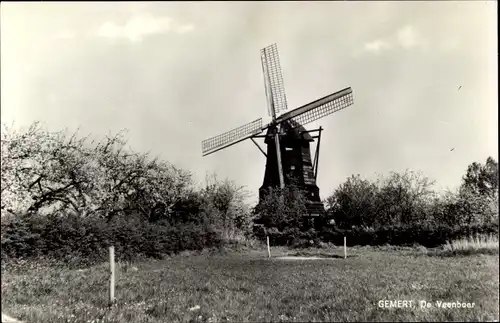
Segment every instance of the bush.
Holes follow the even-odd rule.
[[[413,226],[417,228],[433,226],[437,228],[443,226],[480,226],[498,222],[498,164],[493,158],[489,157],[484,165],[476,162],[470,164],[460,186],[456,192],[447,192],[443,194],[437,194],[433,189],[433,182],[421,173],[408,170],[402,173],[391,172],[388,177],[381,177],[375,183],[358,176],[351,176],[335,190],[331,196],[326,199],[326,204],[334,216],[336,224],[342,228],[348,229],[354,226],[392,227],[405,225]]]
[[[301,232],[297,229],[290,229],[282,231],[272,230],[267,231],[271,244],[283,246],[285,245],[299,248],[309,246],[317,246],[321,243],[329,243],[337,245],[343,245],[344,241],[344,237],[346,237],[348,246],[365,246],[369,245],[374,246],[385,245],[408,246],[419,245],[431,248],[443,245],[450,241],[474,235],[490,235],[498,234],[498,225],[492,224],[487,225],[467,226],[451,226],[443,225],[439,226],[407,225],[392,226],[382,227],[377,229],[365,227],[354,227],[350,229],[335,229],[327,228],[320,231],[310,230],[306,232]],[[257,234],[261,240],[264,236],[263,231]]]
[[[253,210],[256,222],[262,224],[268,228],[277,228],[281,231],[288,232],[288,230],[303,227],[303,216],[307,214],[307,191],[297,184],[297,179],[291,178],[289,183],[283,188],[271,187],[262,192],[263,196]]]
[[[219,247],[223,242],[219,233],[211,228],[202,224],[187,223],[172,225],[165,221],[153,224],[132,219],[117,218],[110,222],[97,218],[80,218],[75,216],[57,217],[49,217],[34,216],[30,217],[22,217],[10,220],[2,228],[1,244],[2,250],[2,259],[45,257],[53,258],[63,261],[82,261],[93,262],[107,259],[109,245],[115,246],[117,260],[129,260],[140,257],[148,257],[159,258],[186,250],[199,250],[206,248]]]
[[[2,205],[2,259],[17,258],[52,257],[65,260],[78,259],[105,259],[109,245],[114,245],[118,258],[128,259],[136,257],[159,257],[185,250],[197,250],[221,245],[223,238],[229,236],[242,236],[249,231],[250,213],[244,201],[247,191],[230,180],[220,181],[215,175],[208,179],[206,187],[200,190],[195,189],[190,172],[178,168],[172,164],[152,157],[147,153],[138,153],[126,148],[127,141],[123,131],[97,142],[90,141],[88,137],[78,138],[77,131],[71,135],[66,131],[56,132],[45,131],[40,123],[36,122],[24,131],[17,131],[7,126],[1,134],[1,149]],[[223,231],[213,230],[210,225]]]
[[[2,259],[15,258],[52,257],[59,259],[104,259],[109,245],[115,245],[118,258],[129,259],[140,256],[159,257],[177,252],[219,246],[225,241],[251,241],[251,220],[254,215],[257,221],[266,226],[272,244],[299,247],[318,245],[322,242],[342,244],[345,236],[349,245],[419,245],[431,247],[475,234],[498,234],[498,163],[490,156],[485,164],[473,163],[469,167],[458,192],[440,196],[432,190],[433,182],[418,172],[393,173],[377,182],[362,179],[359,175],[348,178],[325,202],[339,227],[304,232],[303,216],[306,212],[307,197],[298,182],[292,178],[286,188],[271,190],[251,212],[244,201],[248,193],[244,188],[227,179],[219,180],[215,174],[208,176],[205,187],[200,190],[194,188],[190,172],[182,170],[169,163],[150,158],[149,154],[137,153],[125,149],[126,141],[121,132],[95,144],[87,141],[87,137],[78,139],[75,132],[71,137],[65,132],[47,132],[37,122],[23,133],[7,128],[1,135],[2,223],[1,241]],[[256,237],[264,238],[265,232],[255,232]],[[17,217],[5,218],[6,213]]]
[[[490,251],[498,253],[499,249],[499,240],[497,235],[481,235],[477,234],[479,235],[466,237],[448,242],[444,246],[443,250],[460,254],[473,253],[477,253],[485,251]]]

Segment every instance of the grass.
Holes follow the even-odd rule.
[[[348,248],[348,259],[332,258],[326,260],[286,261],[268,257],[265,250],[248,250],[244,252],[211,253],[182,255],[163,260],[132,263],[117,262],[116,303],[112,308],[107,308],[108,274],[107,264],[80,269],[51,265],[31,264],[31,268],[6,269],[2,271],[2,311],[26,322],[239,322],[320,321],[482,321],[499,319],[498,269],[499,261],[498,255],[478,254],[462,257],[430,257],[415,248],[378,247]],[[454,301],[474,303],[474,308],[456,309],[422,308],[379,308],[379,300],[425,300],[433,304],[437,301]],[[285,248],[272,248],[273,256],[292,254]],[[325,254],[325,250],[309,249],[300,254]],[[328,254],[343,256],[342,248],[338,247]]]
[[[499,241],[498,236],[492,235],[479,235],[475,236],[470,236],[469,238],[465,238],[449,242],[444,246],[444,250],[450,252],[457,254],[485,253],[499,253]]]

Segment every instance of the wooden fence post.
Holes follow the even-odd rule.
[[[347,257],[346,240],[346,236],[344,236],[344,259],[348,258]]]
[[[264,231],[266,238],[267,246],[268,258],[271,258],[270,246],[270,242],[269,237],[267,231],[267,230],[264,226]]]
[[[266,236],[267,244],[268,259],[269,258],[271,258],[270,245],[270,243],[269,236]]]
[[[110,246],[109,249],[109,253],[110,271],[109,300],[110,307],[115,301],[115,259],[114,246]]]

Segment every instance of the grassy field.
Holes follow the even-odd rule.
[[[163,260],[134,263],[117,263],[116,304],[111,308],[107,308],[108,274],[107,264],[81,269],[36,266],[2,271],[2,311],[25,322],[227,322],[334,321],[475,321],[498,320],[499,293],[498,254],[490,254],[438,256],[424,249],[412,248],[366,248],[349,248],[349,257],[343,260],[341,247],[330,251],[330,259],[312,260],[283,260],[275,258],[268,259],[265,250],[241,252],[216,252],[193,255],[180,255]],[[379,300],[413,300],[413,308],[382,308],[378,306]],[[473,308],[440,309],[435,301],[475,303]],[[281,248],[273,248],[273,257],[293,253]],[[432,303],[432,308],[419,308],[420,299]],[[307,254],[325,254],[325,250],[308,250]]]

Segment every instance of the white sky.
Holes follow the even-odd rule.
[[[249,140],[205,157],[201,157],[201,141],[261,117],[268,119],[259,49],[274,43],[278,43],[289,108],[294,108],[349,86],[353,88],[355,105],[309,125],[308,130],[323,125],[318,182],[323,199],[349,176],[358,173],[367,178],[408,168],[421,171],[439,184],[438,188],[456,188],[469,163],[484,160],[491,155],[498,161],[497,1],[375,2],[235,2],[7,3],[1,4],[1,123],[15,123],[18,128],[37,120],[44,122],[50,130],[74,129],[100,136],[125,128],[129,129],[129,144],[134,150],[148,151],[195,173],[196,179],[203,182],[206,172],[214,171],[243,185],[256,194],[263,181],[265,158]]]

